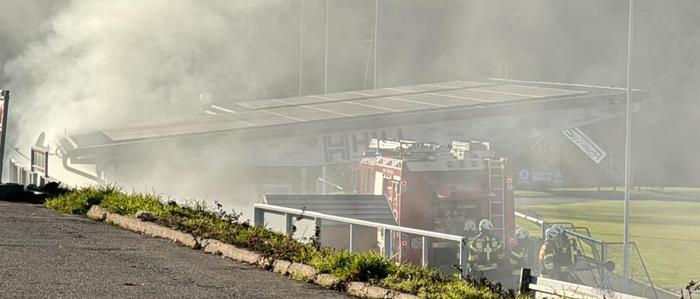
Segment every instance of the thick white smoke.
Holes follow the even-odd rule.
[[[29,144],[39,131],[49,129],[58,133],[128,124],[135,121],[149,121],[199,112],[198,94],[206,92],[220,99],[243,98],[267,93],[261,90],[275,90],[275,86],[295,79],[295,73],[289,73],[296,53],[285,53],[284,48],[296,49],[296,41],[284,39],[285,17],[285,1],[193,1],[187,0],[165,1],[92,1],[74,0],[53,16],[44,20],[43,33],[46,38],[29,45],[20,56],[5,66],[4,73],[9,80],[4,84],[14,91],[12,113],[13,126],[19,146]]]

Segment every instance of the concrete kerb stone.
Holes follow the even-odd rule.
[[[197,238],[202,250],[204,250],[211,240],[212,241],[216,241],[218,240],[211,239],[207,239]]]
[[[375,286],[368,285],[365,290],[366,290],[366,298],[394,298],[393,294],[390,290],[383,288]]]
[[[250,251],[243,249],[241,249],[229,244],[226,244],[217,240],[209,239],[205,240],[206,246],[202,249],[206,252],[214,254],[221,254],[222,256],[230,258],[234,260],[251,264],[259,265],[259,261],[264,260],[264,259],[260,254]]]
[[[97,205],[93,205],[88,211],[86,215],[88,218],[97,221],[104,221],[106,217],[107,212]]]
[[[299,263],[292,263],[287,271],[292,278],[299,280],[309,281],[313,281],[316,276],[317,272],[315,268],[311,266]]]
[[[354,296],[363,298],[366,297],[366,289],[367,285],[365,283],[359,282],[349,282],[347,286],[346,290],[349,294]]]
[[[274,260],[271,258],[261,256],[261,257],[257,262],[257,266],[262,269],[265,270],[271,270],[273,265]]]
[[[357,297],[374,299],[395,298],[409,299],[420,298],[413,295],[394,292],[394,291],[376,286],[373,286],[367,283],[357,282],[349,282],[346,291],[350,294]]]
[[[147,222],[143,222],[145,225],[145,229],[144,234],[158,237],[167,239],[178,242],[184,245],[195,249],[199,249],[200,245],[196,238],[193,235],[175,230],[170,228],[165,227],[152,223]]]
[[[186,246],[197,249],[200,247],[199,243],[193,235],[185,233],[149,222],[145,222],[138,219],[104,211],[105,215],[104,221],[108,223],[114,224],[123,228],[147,235],[166,239],[177,242]]]
[[[292,263],[288,261],[282,260],[275,260],[272,265],[273,272],[278,274],[285,275],[288,273],[288,270]]]
[[[320,286],[331,289],[335,289],[339,287],[341,285],[342,281],[338,278],[331,274],[323,273],[322,274],[318,274],[314,280],[314,284],[315,283]]]
[[[113,213],[107,212],[105,218],[105,222],[119,226],[126,229],[141,233],[145,232],[145,227],[141,221],[133,218],[128,217]]]

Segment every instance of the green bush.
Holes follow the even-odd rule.
[[[443,276],[436,270],[408,264],[396,268],[396,270],[381,281],[379,285],[406,293],[417,294],[421,293],[421,290],[426,290],[430,287],[443,282],[444,280]]]
[[[352,281],[375,282],[386,277],[394,271],[395,264],[377,252],[362,252],[353,254],[353,258],[348,266],[339,271],[341,278]]]
[[[339,250],[335,251],[328,248],[325,248],[320,251],[310,260],[309,264],[315,267],[319,273],[327,273],[334,274],[335,276],[340,278],[340,275],[336,271],[343,268],[348,267],[352,260],[352,255],[349,251],[345,250]]]
[[[375,282],[386,277],[394,271],[395,265],[379,253],[375,252],[351,253],[346,250],[333,250],[325,248],[314,256],[309,263],[317,269],[321,273],[330,273],[343,281],[361,281],[365,282],[370,281]]]
[[[417,294],[422,297],[429,298],[461,299],[481,299],[479,298],[494,299],[503,298],[504,294],[492,291],[489,287],[483,286],[476,286],[465,281],[459,279],[456,276],[455,278],[436,285],[432,287],[425,288]]]
[[[130,194],[118,193],[112,193],[106,195],[100,204],[100,206],[110,211],[121,215],[134,216],[139,211],[148,211],[162,217],[168,213],[167,206],[163,205],[159,196],[152,194],[134,193]]]
[[[120,190],[113,186],[101,186],[99,187],[87,187],[69,191],[47,200],[45,204],[48,207],[63,213],[78,214],[86,214],[91,206],[100,204],[105,197],[120,194]]]

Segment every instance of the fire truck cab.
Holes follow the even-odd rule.
[[[465,142],[455,141],[448,145],[403,140],[399,141],[372,139],[359,165],[359,192],[365,194],[386,195],[397,223],[403,226],[471,237],[478,233],[477,225],[481,219],[490,219],[494,227],[494,234],[500,241],[506,241],[512,237],[515,227],[512,178],[507,173],[508,165],[506,158],[497,158],[487,142],[471,141]],[[422,237],[396,233],[393,237],[393,248],[400,262],[420,263],[422,246]],[[439,267],[454,264],[454,259],[458,252],[458,244],[449,241],[429,240],[429,263]]]

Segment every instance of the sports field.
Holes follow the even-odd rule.
[[[668,289],[677,289],[684,286],[691,280],[700,280],[700,202],[647,200],[640,200],[631,202],[631,241],[636,243],[656,285]],[[526,199],[520,199],[519,209],[535,211],[541,218],[551,222],[572,222],[577,226],[584,226],[590,229],[594,237],[613,242],[621,242],[623,237],[623,202],[619,200],[568,199],[559,201],[549,196],[548,199],[541,201]],[[522,194],[525,198],[530,196]]]

